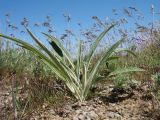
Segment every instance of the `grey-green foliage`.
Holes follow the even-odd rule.
[[[154,80],[154,83],[152,87],[158,99],[160,99],[160,73],[157,73],[151,76],[152,80]]]
[[[117,87],[123,87],[121,88],[126,87],[134,87],[138,85],[140,83],[138,81],[132,78],[131,77],[129,74],[119,74],[113,78],[114,82],[114,85]]]
[[[31,51],[36,56],[45,64],[48,65],[55,74],[62,80],[63,80],[66,85],[75,97],[77,100],[84,101],[87,97],[89,93],[91,87],[97,82],[105,78],[101,76],[99,76],[99,71],[106,61],[110,60],[110,58],[114,56],[115,52],[115,51],[124,40],[124,38],[120,40],[113,44],[110,48],[106,48],[105,52],[101,55],[99,59],[97,60],[95,65],[91,65],[94,60],[94,54],[99,43],[109,30],[115,26],[116,25],[111,25],[102,32],[92,44],[90,48],[90,50],[88,54],[84,56],[82,56],[82,44],[80,40],[79,42],[76,60],[63,46],[58,39],[48,34],[44,33],[42,34],[45,36],[52,47],[52,50],[51,50],[40,42],[39,38],[38,40],[27,28],[28,33],[37,44],[41,50],[40,50],[36,47],[22,40],[15,38],[14,38],[1,34],[0,35],[2,37],[15,42],[20,46],[26,49]],[[115,72],[109,74],[109,76],[113,76],[120,73],[119,71],[115,71]],[[140,71],[142,70],[140,69],[136,69]]]
[[[153,79],[156,85],[156,86],[160,86],[160,73],[155,73],[157,74],[152,75],[152,79]]]
[[[116,87],[122,87],[126,86],[126,84],[129,80],[129,76],[128,75],[120,74],[121,75],[116,75],[118,76],[114,77],[113,81],[114,79],[114,83]]]
[[[2,51],[1,54],[0,59],[2,62],[2,64],[0,66],[1,69],[9,69],[10,73],[12,71],[13,73],[13,71],[17,72],[21,72],[22,74],[22,72],[26,66],[29,65],[29,61],[27,65],[27,63],[26,59],[28,58],[26,57],[29,57],[27,53],[26,54],[25,50],[16,48],[11,48],[11,47],[7,49]]]

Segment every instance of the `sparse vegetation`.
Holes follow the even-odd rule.
[[[159,21],[155,22],[154,18],[149,25],[144,25],[140,22],[143,18],[138,9],[133,7],[123,8],[123,14],[121,18],[112,20],[107,22],[102,20],[98,16],[93,16],[94,23],[86,29],[82,27],[82,23],[77,23],[80,28],[80,33],[77,37],[77,32],[72,31],[69,25],[72,20],[70,14],[63,14],[68,26],[65,30],[59,37],[54,27],[50,16],[46,16],[44,22],[40,23],[33,23],[32,29],[33,28],[43,27],[45,32],[42,32],[43,37],[39,34],[38,38],[29,30],[30,26],[30,22],[27,17],[24,17],[20,23],[26,29],[19,28],[8,20],[10,18],[10,14],[5,15],[8,33],[6,35],[0,32],[0,87],[1,85],[0,91],[4,92],[2,96],[6,101],[2,100],[5,106],[2,110],[0,105],[2,119],[31,119],[38,114],[51,113],[51,116],[59,116],[56,119],[60,118],[73,119],[82,115],[87,117],[91,114],[94,116],[92,120],[101,119],[105,119],[104,113],[107,113],[107,118],[115,117],[123,119],[125,112],[129,114],[136,119],[160,119],[160,114],[159,110],[160,104],[160,50],[160,40]],[[125,28],[124,25],[128,23],[130,19],[135,21],[133,29]],[[157,14],[156,13],[153,6],[151,6],[152,18]],[[99,107],[103,112],[102,116],[95,112]],[[138,110],[135,111],[127,106],[128,102]],[[113,13],[116,17],[118,13],[116,9],[113,9]],[[24,39],[32,38],[32,43]],[[19,34],[26,37],[16,38]],[[111,109],[115,109],[122,112],[121,114]],[[41,38],[46,39],[46,41],[40,41]],[[96,109],[91,111],[87,109]],[[84,109],[81,111],[77,111],[80,109]],[[114,113],[114,117],[110,113]],[[131,110],[131,113],[127,112]],[[141,112],[136,111],[141,110]]]

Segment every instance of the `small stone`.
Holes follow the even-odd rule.
[[[52,109],[49,110],[50,114],[55,115],[56,114],[54,110]]]
[[[82,113],[82,110],[76,110],[76,114]]]
[[[87,104],[85,101],[83,102],[79,102],[79,105],[82,106],[86,106]]]
[[[114,118],[114,113],[112,112],[110,112],[106,115],[110,118]]]
[[[79,120],[77,116],[75,116],[74,115],[73,120]]]
[[[90,111],[88,114],[89,118],[91,118],[93,120],[97,120],[98,119],[98,115],[93,111]]]
[[[120,118],[121,117],[118,113],[114,112],[110,112],[106,115],[110,118]]]
[[[85,117],[87,117],[83,114],[79,114],[81,115],[78,115],[79,120],[85,120]]]

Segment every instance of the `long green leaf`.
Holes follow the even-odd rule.
[[[35,42],[39,45],[39,47],[43,50],[50,56],[52,60],[55,64],[53,65],[57,66],[57,69],[58,67],[61,71],[61,73],[68,75],[67,72],[68,74],[68,68],[67,70],[65,69],[67,66],[59,61],[57,59],[51,52],[52,51],[48,51],[50,50],[44,46],[32,33],[31,31],[27,29],[27,31]],[[70,77],[69,75],[68,77]],[[63,65],[62,66],[62,64],[63,64]],[[65,68],[64,69],[64,67],[65,67]]]
[[[88,82],[87,80],[87,85],[85,89],[84,96],[86,97],[88,93],[90,88],[94,82],[94,78],[95,78],[97,74],[100,69],[100,66],[106,61],[112,58],[110,57],[111,55],[124,40],[125,39],[122,39],[118,41],[107,50],[106,51],[102,57],[98,60],[96,64],[91,71],[89,75]]]
[[[133,52],[131,50],[125,49],[121,49],[123,50],[114,51],[117,53],[122,52],[126,52],[134,56],[135,57],[137,57],[137,55]]]
[[[108,58],[106,62],[108,62],[113,60],[117,60],[121,57],[117,56],[112,56]]]
[[[95,51],[99,43],[109,30],[115,26],[115,24],[112,25],[104,30],[98,37],[92,45],[90,49],[89,55],[87,55],[87,60],[86,60],[88,64],[89,62],[90,64],[90,62]]]
[[[51,59],[55,61],[56,59],[55,58],[48,48],[47,48],[40,42],[41,41],[37,39],[28,28],[27,31],[32,38],[39,46],[43,51],[44,49],[44,53],[45,51],[51,58]]]
[[[41,52],[36,48],[29,44],[19,39],[10,37],[5,35],[0,34],[0,37],[3,37],[7,39],[15,42],[18,43],[18,44],[26,49],[27,49],[34,53],[34,54],[42,59],[44,59],[42,60],[48,63],[48,65],[49,65],[53,66],[55,70],[56,71],[60,73],[62,73],[61,69],[59,69],[55,63],[54,64],[52,60],[51,62],[51,58],[50,60],[46,55]],[[59,77],[64,79],[66,76],[67,75],[61,74],[58,75]]]
[[[73,69],[74,68],[75,70],[75,67],[73,63],[73,61],[69,53],[63,46],[59,41],[60,40],[58,40],[54,37],[45,33],[41,33],[43,34],[49,39],[46,39],[50,41],[49,42],[53,41],[63,52],[64,55],[67,59],[71,65]]]
[[[124,42],[125,38],[122,38],[122,39],[118,41],[114,44],[107,50],[106,51],[102,57],[101,58],[101,64],[102,64],[107,61],[107,59],[113,54],[111,53],[115,53],[114,52],[119,46],[121,44]]]
[[[67,71],[65,74],[63,73],[62,69],[57,68],[57,64],[56,66],[54,62],[53,64],[53,60],[52,62],[51,59],[50,59],[44,54],[37,49],[31,45],[19,39],[14,38],[0,34],[0,37],[3,37],[9,40],[11,40],[17,43],[21,46],[28,50],[29,50],[35,54],[37,56],[47,65],[56,73],[56,75],[66,82],[67,85],[70,90],[74,93],[76,93],[75,97],[76,96],[78,96],[79,99],[80,95],[79,86],[77,86],[75,82],[71,79],[74,78],[75,81],[76,78],[74,76],[74,74],[71,74],[74,72],[69,72],[69,68],[68,70],[66,66],[63,66],[64,70]]]
[[[81,65],[81,58],[82,60],[81,52],[82,52],[81,48],[82,44],[81,46],[81,41],[79,41],[78,47],[77,60],[76,69],[77,75],[77,79],[80,79],[80,75]]]
[[[103,65],[103,63],[105,63],[107,61],[107,59],[109,59],[112,53],[116,50],[117,47],[124,41],[124,39],[122,39],[116,42],[114,45],[111,46],[108,50],[107,49],[103,56],[98,60],[97,64],[93,68],[92,72],[90,73],[93,74],[93,75],[90,76],[92,78],[89,78],[92,79],[94,74],[93,73],[97,73],[101,65]],[[94,72],[92,73],[92,72]]]
[[[109,77],[112,76],[116,75],[121,74],[132,72],[143,72],[145,70],[135,67],[130,67],[126,68],[121,68],[117,69],[109,74]]]
[[[56,57],[52,55],[52,54],[38,39],[31,33],[33,32],[31,32],[27,29],[28,32],[33,39],[40,47],[41,48],[51,57],[55,64],[55,66],[56,66],[60,69],[62,74],[66,74],[66,76],[74,78],[75,81],[76,78],[76,76],[70,68],[65,64],[61,61],[58,61]],[[56,45],[53,47],[57,46],[58,47],[56,44],[57,43],[53,43]],[[74,82],[78,83],[77,82],[77,81]],[[51,42],[53,42],[52,40]],[[57,48],[59,49],[61,48]]]

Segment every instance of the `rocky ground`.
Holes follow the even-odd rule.
[[[20,119],[41,120],[160,120],[160,111],[159,102],[149,90],[147,85],[143,85],[137,86],[133,88],[124,88],[126,89],[118,88],[114,88],[114,87],[110,85],[97,92],[95,96],[89,100],[85,102],[79,103],[81,102],[66,102],[64,106],[56,108],[52,107],[46,103],[43,104],[41,109],[35,110],[30,113],[31,114],[26,117]],[[0,119],[3,120],[10,119],[14,119],[7,116],[10,115],[14,113],[12,102],[12,95],[10,91],[10,87],[4,87],[2,83],[0,83],[1,87],[0,88]]]

